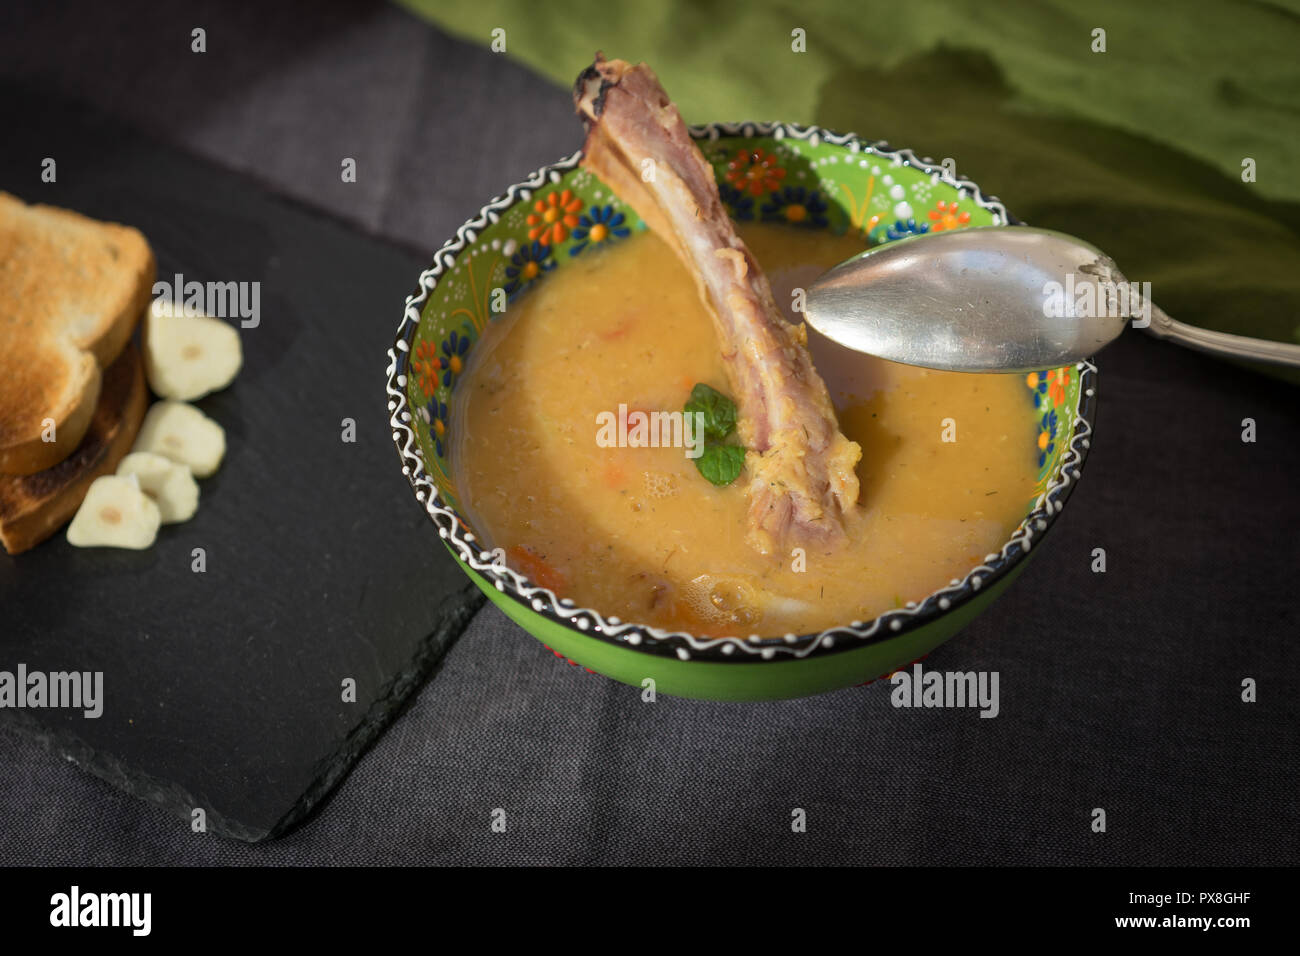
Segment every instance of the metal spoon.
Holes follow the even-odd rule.
[[[1025,372],[1067,364],[1090,357],[1117,337],[1129,320],[1153,336],[1216,355],[1300,367],[1300,346],[1201,329],[1171,319],[1151,302],[1148,285],[1129,283],[1108,256],[1082,240],[1051,230],[1015,226],[975,228],[910,237],[883,245],[830,269],[806,290],[805,318],[814,329],[846,347],[897,362],[938,369],[977,372]]]

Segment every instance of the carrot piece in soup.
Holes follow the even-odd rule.
[[[564,575],[528,546],[514,546],[506,550],[507,563],[534,583],[558,594],[566,589],[567,583]]]
[[[624,337],[631,331],[634,323],[630,320],[626,320],[611,329],[602,330],[597,333],[599,338],[603,341],[608,342],[615,341]]]
[[[601,471],[602,480],[610,489],[621,490],[626,487],[627,475],[625,470],[619,463],[611,461],[605,464]]]

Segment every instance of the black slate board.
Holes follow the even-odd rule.
[[[407,295],[424,263],[416,255],[356,234],[347,227],[265,193],[250,180],[157,145],[80,107],[0,84],[0,123],[7,145],[0,152],[0,190],[140,227],[156,250],[160,279],[261,281],[261,325],[241,332],[246,364],[233,386],[197,404],[226,429],[229,452],[219,473],[201,482],[201,507],[192,522],[164,527],[155,546],[145,552],[73,549],[60,535],[16,559],[0,553],[0,670],[103,671],[105,708],[97,720],[69,711],[0,709],[0,719],[16,719],[57,751],[123,789],[171,808],[191,823],[193,808],[204,808],[208,831],[254,842],[281,834],[315,807],[431,670],[483,600],[444,550],[406,485],[390,439],[382,384],[384,359]],[[56,158],[57,182],[40,182],[43,158]],[[193,548],[206,550],[206,572],[191,571]],[[356,680],[356,703],[343,703],[342,682]],[[356,442],[342,441],[344,418],[356,420]]]

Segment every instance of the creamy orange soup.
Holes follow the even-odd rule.
[[[655,235],[643,232],[606,250],[583,255],[540,282],[483,333],[454,395],[451,462],[465,515],[489,548],[502,548],[511,567],[580,604],[626,620],[708,635],[807,633],[870,617],[930,594],[998,549],[1028,509],[1036,473],[1022,377],[936,372],[873,359],[838,347],[810,332],[811,353],[827,385],[846,436],[862,445],[860,514],[849,516],[847,542],[830,549],[762,556],[746,543],[745,478],[721,488],[706,482],[682,447],[601,447],[597,440],[602,412],[681,410],[697,381],[731,394],[712,324],[684,267]],[[778,303],[790,306],[791,291],[864,248],[859,240],[774,225],[753,225],[739,230],[771,280]]]

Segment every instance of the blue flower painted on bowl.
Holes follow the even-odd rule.
[[[512,298],[541,276],[544,272],[553,269],[556,264],[552,256],[552,247],[543,245],[538,241],[532,241],[531,244],[521,244],[518,250],[511,256],[511,260],[505,271],[507,279],[505,287],[507,295]]]
[[[1053,410],[1046,413],[1042,416],[1040,423],[1040,430],[1037,441],[1039,452],[1038,464],[1041,470],[1045,465],[1055,448],[1054,440],[1056,436],[1059,422],[1057,413]]]
[[[730,216],[735,221],[751,221],[754,217],[754,198],[725,182],[718,185],[720,197],[727,208]]]
[[[1026,378],[1026,383],[1031,390],[1036,408],[1042,408],[1048,392],[1048,375],[1046,370],[1042,371],[1029,373]]]
[[[918,224],[913,217],[906,220],[897,220],[887,228],[886,235],[888,241],[901,239],[911,235],[921,235],[927,233],[930,228],[929,224]]]
[[[611,241],[618,238],[625,238],[630,235],[630,229],[624,225],[626,218],[624,214],[615,210],[611,203],[602,207],[592,207],[579,219],[579,225],[571,231],[576,244],[569,249],[572,256],[577,256],[589,246]]]
[[[434,442],[436,452],[441,458],[444,454],[443,441],[447,433],[449,417],[447,405],[435,397],[419,409],[418,414],[430,427],[429,433]]]
[[[464,369],[464,356],[470,345],[469,337],[453,330],[448,339],[441,344],[441,349],[445,356],[443,363],[442,385],[450,387],[453,379]]]
[[[783,221],[791,224],[824,228],[830,223],[826,214],[829,208],[819,191],[800,186],[789,186],[773,192],[761,209],[762,219],[766,221]]]

